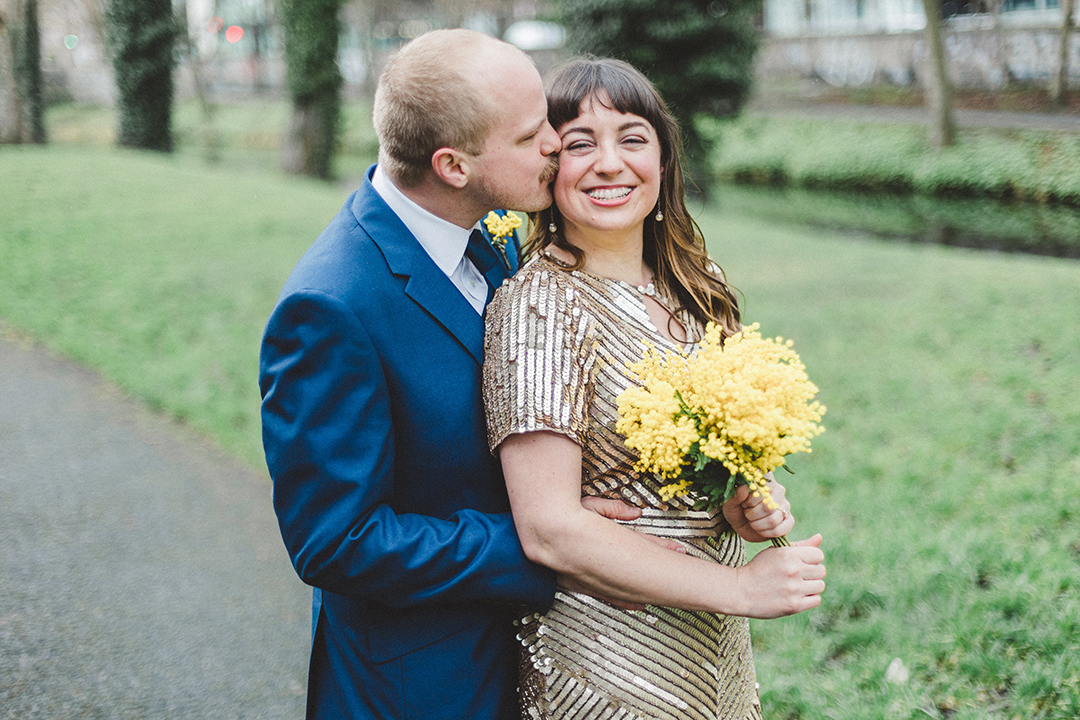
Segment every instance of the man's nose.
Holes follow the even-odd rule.
[[[548,156],[557,153],[561,150],[561,140],[549,122],[546,121],[540,131],[542,135],[540,148],[543,155]]]

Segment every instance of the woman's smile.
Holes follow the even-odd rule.
[[[626,186],[618,186],[616,187],[598,187],[585,191],[592,199],[604,204],[614,204],[627,198],[634,189]]]

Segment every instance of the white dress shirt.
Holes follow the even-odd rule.
[[[464,255],[472,229],[480,229],[480,223],[469,229],[462,228],[427,211],[405,195],[377,165],[371,182],[372,186],[413,235],[438,267],[453,283],[479,314],[483,314],[488,292],[488,285],[484,277]]]

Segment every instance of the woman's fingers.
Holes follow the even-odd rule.
[[[809,538],[791,542],[792,547],[809,548],[819,548],[823,541],[822,535],[818,533]],[[821,553],[821,556],[823,560],[823,553]]]
[[[788,534],[794,527],[795,523],[790,504],[785,499],[776,509],[769,509],[762,503],[744,511],[744,515],[752,528],[761,535],[768,537],[776,537]]]

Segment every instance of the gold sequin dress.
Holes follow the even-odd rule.
[[[540,256],[529,263],[501,288],[487,311],[484,380],[490,446],[495,449],[507,435],[544,429],[567,435],[582,446],[582,494],[618,498],[644,509],[641,519],[627,524],[642,532],[682,541],[692,555],[730,566],[745,564],[745,546],[719,513],[694,511],[677,499],[668,504],[660,500],[656,479],[632,469],[637,456],[615,431],[618,394],[633,383],[624,368],[642,357],[643,341],[666,348],[673,347],[652,325],[639,290],[625,283],[566,269],[552,258]],[[549,612],[524,616],[517,623],[522,648],[520,692],[522,718],[732,720],[761,717],[747,619],[650,605],[644,611],[625,611],[588,596],[559,591]],[[677,315],[691,337],[701,337],[701,326],[688,312]],[[656,298],[669,308],[675,306],[666,288],[656,287]]]

